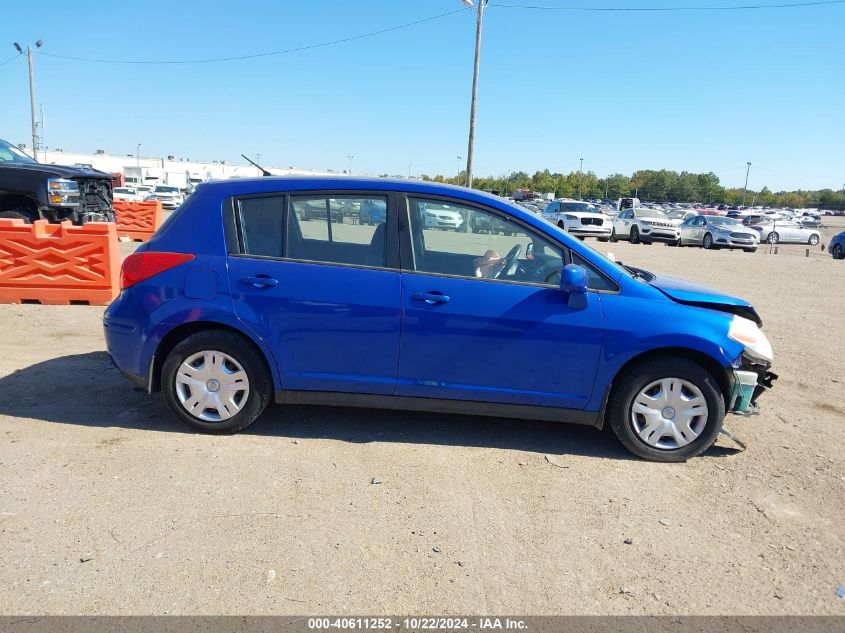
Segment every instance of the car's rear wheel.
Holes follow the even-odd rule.
[[[779,236],[777,232],[772,231],[769,234],[766,241],[770,244],[777,244],[779,241]]]
[[[607,422],[623,445],[634,454],[645,459],[664,462],[679,462],[702,453],[714,443],[724,421],[725,407],[723,395],[715,378],[700,365],[683,357],[670,356],[654,359],[633,366],[615,379],[607,410]]]
[[[819,235],[817,234],[812,234],[809,239],[808,242],[809,245],[814,246],[818,244],[820,240]]]
[[[213,433],[232,433],[244,429],[257,419],[269,402],[272,391],[272,382],[264,360],[251,343],[235,333],[219,330],[208,330],[189,336],[176,345],[167,357],[162,370],[161,384],[167,406],[175,416],[194,427]]]
[[[702,245],[704,249],[713,249],[713,239],[711,233],[706,233],[703,238]]]
[[[831,251],[833,258],[838,260],[845,258],[845,252],[840,244],[835,244]]]
[[[639,231],[637,226],[633,226],[630,231],[630,235],[629,240],[631,244],[640,244],[640,236]]]
[[[758,248],[747,248],[743,249],[746,253],[755,253],[757,249]]]

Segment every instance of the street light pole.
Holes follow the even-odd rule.
[[[475,51],[471,101],[470,120],[468,143],[466,178],[466,187],[472,187],[473,175],[472,173],[477,99],[479,69],[480,63],[481,39],[482,33],[484,8],[488,0],[478,0]],[[473,7],[473,0],[462,0],[467,7]]]
[[[29,86],[31,106],[31,122],[33,158],[38,161],[37,153],[39,145],[37,132],[36,113],[35,86],[33,56],[33,49],[31,45],[27,45],[27,55],[29,75]],[[13,45],[19,53],[23,53],[22,47],[16,42]],[[40,48],[43,44],[43,40],[39,40],[35,44],[36,48]]]
[[[462,158],[461,156],[457,156],[457,167],[456,180],[456,184],[460,185],[460,167]]]
[[[408,168],[408,179],[411,179],[411,171],[413,164],[414,163],[409,163]]]
[[[751,163],[751,161],[747,162],[747,170],[744,190],[742,206],[744,207],[746,202],[747,189]]]
[[[348,155],[347,157],[349,162],[348,173],[350,176],[352,172],[352,163],[354,156],[352,155]]]
[[[140,149],[141,145],[139,142],[136,147],[136,167],[140,167]]]
[[[582,198],[582,187],[583,165],[583,158],[580,158],[579,177],[579,200],[583,199]]]

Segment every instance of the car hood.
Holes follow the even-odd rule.
[[[16,167],[24,169],[28,171],[40,171],[47,175],[51,175],[63,178],[72,179],[88,178],[95,179],[104,179],[111,180],[111,175],[97,170],[82,169],[73,167],[59,165],[35,164],[16,164],[14,165],[4,165],[4,167]]]
[[[751,304],[740,298],[724,294],[708,287],[673,277],[650,273],[652,279],[646,279],[647,283],[678,303],[717,310],[737,315],[749,319],[762,326],[762,321],[756,311]]]

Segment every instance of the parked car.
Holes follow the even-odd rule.
[[[770,370],[774,354],[751,304],[706,288],[611,261],[555,226],[494,196],[467,189],[422,181],[352,178],[267,178],[208,182],[189,198],[151,238],[125,259],[121,272],[121,292],[103,316],[107,350],[121,373],[150,393],[161,390],[173,416],[203,431],[230,434],[253,423],[269,402],[378,407],[553,420],[611,428],[624,446],[638,456],[658,461],[680,461],[703,452],[716,440],[726,413],[749,414],[776,377]],[[333,232],[330,218],[304,223],[294,209],[303,201],[320,205],[337,198],[382,200],[387,205],[387,221],[375,227],[344,225],[344,232]],[[489,236],[463,232],[447,237],[431,230],[428,215],[446,205],[451,213],[484,213],[511,226],[512,237],[497,237],[494,249]]]
[[[833,237],[828,246],[829,251],[834,259],[845,259],[845,230]]]
[[[759,233],[752,229],[744,226],[737,220],[721,216],[697,215],[686,220],[681,224],[679,246],[701,246],[706,249],[723,248],[739,248],[752,253],[756,251],[759,243]]]
[[[589,237],[595,237],[604,242],[610,240],[611,228],[611,221],[607,216],[601,213],[595,205],[589,203],[567,199],[559,199],[551,202],[546,206],[542,214],[543,218],[575,236],[580,238]]]
[[[113,198],[133,202],[142,202],[147,196],[139,194],[137,190],[131,187],[115,187],[113,190]]]
[[[362,200],[358,206],[359,223],[367,225],[377,225],[386,221],[386,203],[382,200]]]
[[[184,196],[179,188],[175,186],[165,185],[155,185],[149,195],[147,196],[146,200],[151,201],[160,201],[164,209],[175,209],[184,202]]]
[[[494,235],[502,234],[508,236],[513,235],[513,228],[511,224],[501,221],[497,218],[485,213],[471,213],[469,222],[470,230],[474,233],[482,233]],[[523,208],[519,203],[514,203]],[[528,212],[533,212],[529,208]]]
[[[42,164],[31,158],[19,148],[0,139],[0,218],[19,219],[27,223],[42,219],[54,223],[66,221],[79,225],[89,222],[114,222],[112,178],[110,174],[91,169]]]
[[[427,228],[434,228],[442,230],[451,230],[458,231],[462,229],[465,220],[462,214],[449,205],[435,202],[427,202],[422,206],[424,223]]]
[[[799,223],[788,220],[780,220],[767,217],[762,217],[749,226],[760,234],[760,241],[772,244],[783,243],[796,243],[814,245],[819,243],[821,236],[818,230],[803,227]]]
[[[639,207],[623,210],[613,221],[610,241],[627,240],[634,244],[650,244],[657,240],[674,245],[678,243],[680,235],[680,221],[670,218],[661,211]]]

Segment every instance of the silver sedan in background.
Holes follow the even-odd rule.
[[[785,243],[791,243],[808,244],[814,246],[820,242],[821,236],[820,232],[816,229],[805,227],[794,221],[764,217],[751,222],[748,226],[758,232],[761,242],[766,242],[770,244]]]
[[[701,246],[706,249],[725,248],[741,248],[747,252],[755,252],[759,243],[759,233],[734,219],[723,216],[709,215],[697,215],[685,220],[680,227],[680,233],[679,246]]]

